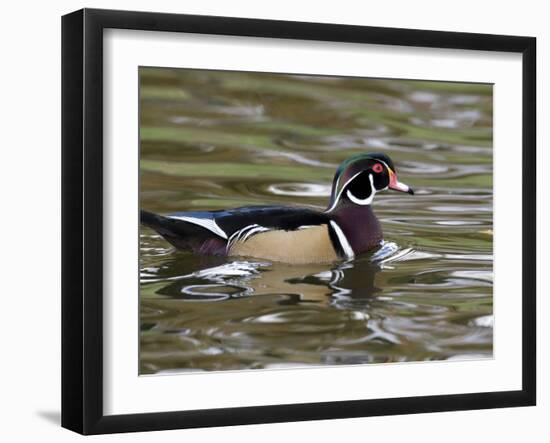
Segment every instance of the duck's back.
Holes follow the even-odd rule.
[[[328,216],[324,213],[309,208],[305,208],[288,206],[247,206],[227,210],[209,211],[178,212],[167,215],[167,217],[186,221],[196,221],[200,223],[200,220],[207,224],[211,221],[215,222],[228,238],[237,232],[249,226],[256,225],[271,229],[294,230],[298,229],[303,226],[327,224],[329,220]]]

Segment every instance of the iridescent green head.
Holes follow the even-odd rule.
[[[394,164],[388,156],[382,153],[361,153],[353,156],[344,161],[338,168],[335,174],[333,182],[330,203],[328,210],[330,212],[338,206],[347,203],[358,205],[370,205],[376,192],[388,189],[414,194],[412,188],[398,181]]]

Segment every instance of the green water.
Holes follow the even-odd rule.
[[[245,205],[278,204],[326,208],[335,169],[340,162],[356,152],[384,152],[394,160],[400,180],[416,189],[416,196],[388,191],[376,195],[373,207],[383,227],[385,241],[378,250],[338,264],[293,266],[248,258],[198,257],[188,252],[176,251],[150,229],[140,228],[140,373],[145,374],[199,370],[231,370],[492,357],[493,326],[492,275],[492,89],[490,85],[141,68],[140,72],[141,208],[160,213],[188,210],[213,210]]]

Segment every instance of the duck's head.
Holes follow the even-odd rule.
[[[338,168],[335,174],[333,182],[330,203],[327,211],[329,212],[343,204],[350,204],[362,206],[370,205],[376,193],[387,189],[391,189],[413,195],[414,191],[408,186],[398,181],[394,164],[388,156],[382,153],[362,153],[353,156],[344,161]]]

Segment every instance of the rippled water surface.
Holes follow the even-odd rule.
[[[340,162],[357,152],[385,152],[394,160],[400,179],[417,190],[415,197],[390,191],[377,194],[372,207],[383,225],[385,240],[379,249],[348,262],[295,266],[255,259],[203,257],[176,250],[148,228],[140,229],[140,370],[142,374],[204,370],[225,370],[492,357],[493,327],[492,276],[492,89],[491,85],[205,71],[140,68],[141,208],[160,213],[228,208],[242,205],[279,204],[326,208],[335,169]]]

